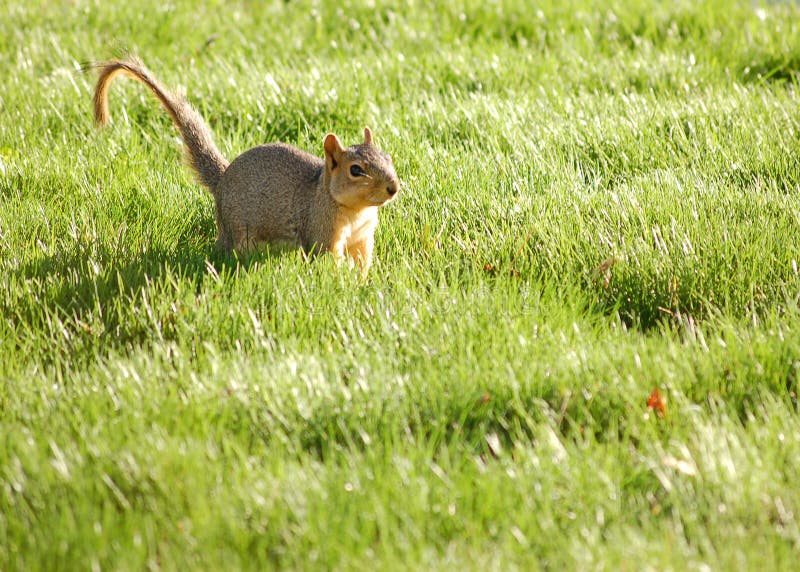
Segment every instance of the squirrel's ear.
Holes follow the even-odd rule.
[[[333,132],[326,135],[324,142],[324,148],[327,167],[332,170],[337,167],[343,150],[342,144],[337,136]]]
[[[373,144],[373,140],[372,133],[369,127],[365,127],[364,132],[364,144]]]

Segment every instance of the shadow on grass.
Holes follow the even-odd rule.
[[[755,58],[739,69],[739,75],[742,80],[747,83],[763,83],[786,84],[790,85],[800,81],[800,54],[793,54],[782,57],[773,55],[765,57],[759,59]]]
[[[16,283],[26,285],[14,291],[0,302],[0,309],[11,322],[23,325],[20,331],[47,332],[52,340],[58,337],[54,330],[61,328],[64,342],[49,348],[42,348],[38,358],[43,365],[52,365],[68,354],[70,363],[79,359],[90,360],[96,354],[143,344],[153,337],[153,331],[131,315],[128,307],[141,301],[147,288],[155,283],[169,288],[169,282],[176,279],[190,284],[194,294],[200,294],[207,279],[216,280],[231,273],[248,272],[260,262],[284,256],[284,251],[265,250],[243,257],[218,251],[210,244],[198,247],[198,240],[181,240],[176,247],[149,246],[133,256],[110,243],[76,243],[72,249],[43,256],[24,265],[15,272]],[[170,329],[161,327],[160,332],[165,338],[169,336]],[[62,323],[55,327],[54,317]]]

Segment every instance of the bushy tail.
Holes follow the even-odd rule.
[[[170,115],[180,132],[185,145],[189,164],[195,172],[200,182],[214,192],[221,176],[229,164],[214,144],[210,130],[200,115],[183,96],[171,92],[156,80],[142,62],[134,58],[127,58],[123,60],[114,60],[91,65],[100,72],[94,96],[94,114],[96,122],[100,125],[105,125],[109,119],[108,100],[108,91],[111,82],[120,72],[144,83],[155,95]]]

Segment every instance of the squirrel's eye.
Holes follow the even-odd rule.
[[[366,174],[362,167],[356,164],[353,164],[350,168],[350,172],[351,176],[356,177],[366,176]]]

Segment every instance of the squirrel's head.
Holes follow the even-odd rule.
[[[329,183],[329,191],[336,202],[349,208],[360,209],[370,206],[381,206],[392,200],[400,190],[400,182],[393,165],[391,157],[377,148],[373,143],[371,130],[367,127],[364,131],[364,143],[344,148],[336,135],[328,134],[324,141],[326,172]]]

